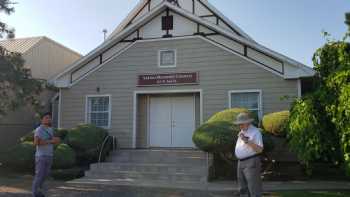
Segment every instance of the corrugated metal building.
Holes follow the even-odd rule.
[[[36,79],[47,80],[58,73],[63,71],[67,66],[73,63],[81,57],[80,54],[44,36],[36,37],[2,40],[0,42],[0,46],[11,52],[16,52],[20,53],[25,61],[24,67],[31,69],[32,77]],[[14,143],[24,134],[32,130],[35,124],[35,112],[29,107],[23,107],[13,112],[9,113],[6,117],[0,119],[0,133],[2,137],[0,139],[0,148],[7,147]],[[45,103],[48,109],[50,106],[52,101],[56,100],[53,97],[57,92],[44,91],[41,96],[41,102]]]

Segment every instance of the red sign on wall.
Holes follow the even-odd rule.
[[[198,79],[199,77],[197,72],[193,72],[189,73],[181,73],[161,74],[153,74],[139,75],[138,78],[138,86],[149,86],[170,85],[185,85],[198,84]]]

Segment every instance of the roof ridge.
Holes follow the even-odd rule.
[[[39,39],[39,40],[44,38],[46,36],[32,36],[30,37],[26,37],[16,38],[12,38],[0,40],[0,42],[10,41],[14,40],[12,41],[24,40],[35,39]]]

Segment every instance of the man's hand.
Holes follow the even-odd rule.
[[[249,140],[245,143],[252,148],[255,152],[259,154],[263,152],[263,147],[260,146],[256,144],[252,141]]]
[[[50,141],[52,145],[53,144],[56,145],[60,143],[60,141],[61,141],[59,137],[52,137],[54,138]]]

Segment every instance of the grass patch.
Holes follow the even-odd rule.
[[[278,192],[267,195],[265,196],[268,197],[348,197],[350,196],[350,192],[348,191],[344,192],[346,191],[286,191],[284,192]]]

